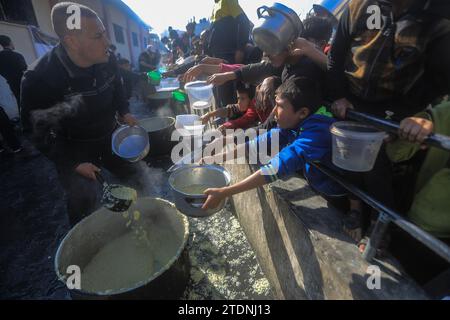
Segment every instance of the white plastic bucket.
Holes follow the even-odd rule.
[[[181,129],[185,127],[186,126],[194,126],[195,124],[195,122],[200,122],[200,116],[193,114],[186,114],[184,115],[180,115],[176,116],[176,120],[175,127],[177,129]]]
[[[203,133],[204,127],[201,123],[200,117],[198,115],[194,115],[188,114],[190,115],[180,115],[176,117],[175,127],[183,138],[183,142],[187,148],[193,151],[199,148],[201,149],[203,145]]]
[[[333,123],[330,129],[332,136],[332,161],[336,166],[345,170],[357,172],[367,172],[372,170],[374,165],[384,138],[386,137],[386,133],[380,131],[373,127],[355,122],[345,121]]]
[[[214,96],[213,93],[213,84],[207,84],[206,81],[197,81],[191,82],[186,84],[184,88],[188,96],[191,108],[195,103],[202,100],[204,105],[209,105],[209,106],[213,105]]]

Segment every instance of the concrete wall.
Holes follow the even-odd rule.
[[[380,289],[368,289],[367,284],[369,263],[363,259],[356,246],[341,230],[342,215],[322,198],[312,191],[304,179],[293,177],[291,178],[233,196],[232,205],[243,229],[255,252],[262,269],[269,281],[277,299],[403,299],[428,299],[424,293],[401,269],[394,260],[378,260],[372,263],[380,267]],[[226,165],[235,183],[247,177],[253,172],[254,168],[248,165]]]
[[[106,9],[108,17],[109,27],[110,40],[117,48],[117,53],[120,53],[122,57],[127,59],[131,61],[131,56],[129,48],[127,32],[127,19],[125,15],[120,11],[116,8],[112,6],[107,6]],[[123,31],[124,39],[124,44],[119,43],[115,37],[113,26],[113,23],[121,27]]]
[[[46,0],[32,0],[32,2],[34,10],[38,25],[41,31],[49,35],[56,37],[56,35],[53,30],[51,22],[51,9],[50,2]]]
[[[1,21],[0,24],[1,33],[10,37],[14,44],[17,52],[21,53],[24,57],[28,65],[34,62],[37,58],[37,57],[32,40],[32,37],[27,27],[27,26],[17,24],[9,23]]]

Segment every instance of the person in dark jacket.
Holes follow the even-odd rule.
[[[115,57],[109,54],[109,41],[106,37],[105,27],[95,12],[87,7],[73,3],[64,2],[54,6],[51,13],[53,27],[60,40],[60,44],[34,63],[25,74],[22,83],[22,118],[25,131],[32,136],[37,146],[55,163],[61,182],[67,193],[68,199],[68,211],[70,223],[74,225],[88,214],[92,213],[98,203],[100,192],[100,185],[96,180],[96,175],[103,167],[122,178],[128,178],[136,173],[136,167],[113,155],[111,148],[111,135],[117,127],[116,116],[125,124],[136,125],[137,121],[130,113]],[[81,13],[81,29],[69,30],[66,23],[68,17],[67,10],[70,5],[78,5]]]
[[[146,51],[142,52],[139,57],[139,68],[140,72],[147,72],[155,70],[158,68],[161,59],[161,55],[157,49],[152,45],[148,45],[146,49]]]
[[[0,53],[0,75],[4,77],[7,81],[10,87],[16,98],[17,102],[20,107],[20,87],[21,79],[23,75],[27,68],[27,64],[24,58],[21,54],[14,51],[15,49],[14,45],[12,41],[9,37],[4,35],[0,35],[0,45],[4,48]]]
[[[215,58],[219,58],[224,60],[231,64],[235,63],[236,52],[240,51],[243,52],[248,41],[251,29],[251,24],[245,13],[240,6],[238,0],[215,0],[215,4],[211,22],[207,53]],[[219,106],[224,107],[227,105],[236,103],[235,88],[233,83],[224,84],[217,88],[217,96]]]
[[[271,144],[279,141],[280,152],[251,176],[240,182],[228,187],[208,189],[204,192],[208,197],[203,207],[205,210],[217,207],[220,202],[227,197],[258,187],[302,170],[310,184],[321,193],[330,194],[341,192],[341,188],[329,178],[309,165],[307,161],[319,161],[328,166],[334,167],[331,161],[331,134],[329,129],[335,120],[331,117],[315,114],[321,103],[321,96],[307,79],[298,79],[294,78],[286,81],[278,89],[276,95],[276,102],[277,108],[276,113],[279,127],[271,130],[244,145],[240,145],[240,148],[245,148],[247,157],[251,159],[251,154],[257,152],[258,146],[264,143],[268,143],[267,150],[271,150]],[[201,161],[209,163],[217,159],[222,162],[224,154],[219,154],[210,158],[206,157]],[[231,154],[227,155],[226,159],[235,158],[239,152],[236,148]]]

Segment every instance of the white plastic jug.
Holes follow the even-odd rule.
[[[370,126],[354,122],[346,121],[333,123],[330,130],[332,134],[332,162],[338,167],[349,171],[360,172],[367,172],[372,170],[384,139],[386,136],[386,132],[381,132],[375,128]]]
[[[205,83],[207,81],[197,81],[191,82],[186,84],[184,88],[188,96],[191,108],[192,108],[195,103],[202,101],[205,106],[212,106],[214,101],[213,89],[213,85]]]

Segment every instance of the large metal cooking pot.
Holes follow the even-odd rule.
[[[149,138],[147,133],[142,127],[138,126],[124,126],[126,125],[120,127],[113,133],[112,138],[112,149],[115,154],[121,158],[127,161],[132,162],[137,162],[141,160],[146,157],[150,149]]]
[[[231,181],[231,176],[229,172],[222,167],[214,165],[187,165],[181,167],[173,172],[169,178],[169,182],[175,201],[175,205],[180,212],[191,217],[208,217],[221,210],[225,205],[225,200],[222,201],[218,207],[212,209],[206,210],[201,209],[207,198],[203,193],[196,190],[196,186],[204,186],[210,188],[221,188],[229,185]]]
[[[151,141],[152,147],[148,153],[148,157],[167,155],[171,154],[172,149],[178,141],[173,142],[171,139],[172,134],[175,129],[175,119],[171,117],[154,117],[150,118],[143,119],[139,121],[139,126],[143,128],[148,133],[149,141]]]
[[[189,232],[189,224],[187,218],[179,213],[173,204],[162,199],[150,198],[141,198],[133,205],[135,210],[139,210],[141,214],[140,221],[144,227],[151,241],[156,241],[164,243],[163,247],[154,246],[154,253],[155,259],[160,259],[162,267],[155,269],[149,277],[128,288],[112,288],[106,292],[88,292],[83,289],[83,277],[81,277],[81,290],[71,290],[70,293],[73,299],[94,300],[133,299],[179,299],[186,289],[190,274],[190,269],[188,253],[186,248]],[[77,224],[63,239],[57,251],[55,261],[55,269],[58,279],[66,284],[68,276],[67,271],[69,266],[79,266],[82,271],[101,248],[130,231],[126,226],[127,220],[120,215],[112,215],[107,209],[101,208]],[[122,259],[119,255],[116,259]]]
[[[263,6],[257,9],[258,19],[259,17],[258,23],[253,30],[253,38],[256,45],[264,52],[271,55],[276,55],[282,52],[294,40],[303,32],[303,25],[299,17],[295,11],[279,3],[274,3],[271,7]]]

